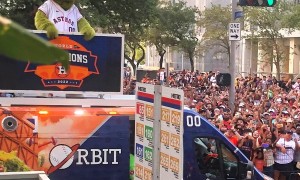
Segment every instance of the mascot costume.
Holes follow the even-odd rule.
[[[90,25],[88,21],[82,16],[78,9],[74,4],[76,0],[46,0],[39,8],[35,16],[35,25],[38,30],[46,30],[48,39],[55,39],[58,35],[59,32],[79,32],[83,34],[85,40],[91,40],[95,35],[95,31]]]

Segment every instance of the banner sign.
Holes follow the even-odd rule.
[[[153,163],[152,158],[153,160],[153,132],[154,110],[154,86],[149,84],[137,83],[136,104],[135,127],[136,128],[135,133],[135,175],[134,180],[152,180]]]
[[[175,180],[176,179],[181,180],[183,177],[183,168],[182,170],[183,158],[183,107],[184,95],[182,90],[166,87],[162,87],[161,108],[161,119],[160,147],[161,151],[160,156],[160,177],[167,179],[171,179]]]
[[[48,65],[35,64],[28,62],[21,62],[13,60],[3,56],[0,56],[0,91],[5,92],[23,92],[27,90],[29,91],[52,92],[76,93],[80,92],[80,94],[89,93],[115,93],[122,94],[123,90],[123,80],[124,48],[124,35],[98,34],[90,41],[84,41],[82,34],[60,34],[59,38],[49,41],[59,47],[69,52],[70,67],[68,71],[59,63]],[[40,31],[33,31],[34,33],[46,39],[46,34]]]
[[[155,85],[139,83],[137,83],[136,91],[137,91],[136,97],[135,136],[135,173],[134,180],[150,180],[158,178],[163,179],[181,180],[183,177],[183,132],[183,107],[184,95],[182,90]]]

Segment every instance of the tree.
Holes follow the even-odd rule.
[[[283,19],[282,23],[284,27],[286,27],[290,29],[290,31],[299,30],[300,30],[300,4],[296,3],[298,4],[292,4],[294,5],[290,4],[289,4],[285,6],[291,5],[290,10],[283,18]]]
[[[178,42],[177,41],[168,31],[168,23],[166,24],[164,20],[166,20],[163,18],[167,17],[164,15],[168,12],[163,9],[165,8],[158,8],[157,11],[157,15],[155,19],[150,26],[147,31],[147,42],[150,46],[151,45],[155,46],[156,50],[158,53],[160,57],[159,62],[160,69],[164,67],[162,67],[163,64],[164,56],[166,52],[167,47],[171,46],[175,46]]]
[[[155,45],[156,48],[160,57],[160,68],[162,68],[163,58],[166,52],[166,48],[171,46],[178,46],[182,50],[187,53],[190,58],[192,69],[194,69],[194,64],[193,62],[195,47],[198,41],[197,36],[195,32],[196,16],[198,12],[196,8],[187,7],[185,2],[180,1],[176,3],[165,3],[161,4],[161,6],[158,10],[158,15],[156,21],[152,24],[150,33],[149,34],[149,40],[151,44]]]
[[[0,14],[16,22],[22,26],[28,29],[36,29],[34,25],[34,17],[36,12],[38,8],[43,2],[43,0],[6,0],[0,2]]]
[[[177,31],[175,31],[175,36],[177,33],[177,37],[179,40],[179,49],[180,49],[185,53],[186,53],[189,58],[190,63],[191,67],[191,71],[193,72],[195,68],[194,67],[194,59],[196,54],[196,50],[197,46],[200,46],[199,41],[199,37],[198,39],[199,34],[197,34],[198,30],[199,30],[197,25],[198,17],[200,17],[200,13],[196,8],[190,7],[183,7],[179,2],[179,8],[182,8],[181,9],[180,13],[178,13],[181,18],[178,22],[181,24],[181,30]]]
[[[103,32],[114,33],[120,33],[125,35],[125,58],[131,65],[135,71],[138,66],[145,58],[145,49],[144,44],[146,36],[146,30],[155,18],[155,14],[157,6],[158,0],[131,0],[113,1],[109,1],[89,0],[90,4],[94,6],[100,16],[103,17],[101,22],[97,25],[103,28]],[[142,54],[138,57],[137,54]]]
[[[257,8],[249,7],[245,8],[245,20],[252,26],[257,27],[253,37],[258,39],[260,46],[264,52],[261,56],[267,61],[272,68],[273,63],[276,68],[276,75],[278,79],[280,78],[281,66],[282,62],[283,62],[289,58],[287,58],[288,54],[284,51],[283,40],[283,34],[279,31],[287,27],[285,22],[286,16],[290,11],[292,7],[288,4],[283,2],[279,2],[272,8]]]
[[[219,6],[221,5],[212,5],[212,7],[211,8],[207,8],[202,12],[200,21],[199,21],[198,25],[206,30],[203,36],[203,40],[207,49],[210,49],[216,47],[220,47],[220,48],[217,53],[224,53],[228,54],[228,58],[230,59],[230,47],[228,33],[228,26],[231,21],[231,8],[230,6],[224,7]]]
[[[198,38],[192,35],[188,37],[186,37],[180,41],[180,45],[179,46],[181,50],[186,53],[189,58],[191,67],[191,71],[193,72],[195,68],[194,67],[194,59],[198,42],[199,41]]]

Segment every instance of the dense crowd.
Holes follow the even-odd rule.
[[[164,69],[157,72],[157,79],[151,79],[146,75],[140,80],[144,83],[157,84],[161,84],[172,87],[183,89],[185,96],[185,106],[198,112],[207,119],[224,133],[232,143],[236,145],[254,164],[257,169],[275,179],[285,177],[289,178],[291,174],[300,171],[300,104],[299,100],[300,96],[300,77],[294,82],[290,80],[286,82],[278,80],[270,75],[265,76],[249,75],[245,77],[238,77],[234,83],[236,92],[235,101],[235,110],[229,109],[229,96],[228,87],[218,86],[216,78],[219,72],[188,72],[190,71],[171,72],[167,78]],[[130,79],[124,80],[124,92],[128,94],[134,94],[135,81]]]

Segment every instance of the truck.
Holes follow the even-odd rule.
[[[26,172],[30,171],[45,172],[50,180],[92,180],[96,179],[115,180],[134,179],[138,180],[159,179],[252,179],[261,180],[269,178],[253,167],[252,163],[215,127],[197,113],[191,110],[184,110],[183,100],[184,96],[182,90],[155,85],[136,83],[136,95],[130,96],[122,95],[123,85],[124,35],[97,34],[91,42],[86,42],[79,33],[62,34],[56,39],[50,41],[57,46],[69,51],[70,61],[69,71],[63,68],[60,63],[48,65],[34,64],[27,62],[16,62],[1,55],[0,76],[0,93],[10,96],[0,97],[0,172],[4,173],[19,172],[16,176],[20,178],[20,172]],[[46,38],[45,32],[35,31],[41,37]]]
[[[138,172],[136,163],[134,169],[130,169],[130,156],[136,156],[136,127],[135,117],[137,113],[136,101],[133,95],[130,100],[110,99],[99,99],[92,104],[96,106],[79,106],[85,100],[52,98],[26,98],[22,97],[8,98],[0,98],[1,105],[0,150],[0,164],[4,172],[19,171],[44,171],[51,180],[80,179],[80,180],[107,179],[116,180],[133,178],[137,179],[149,179],[145,173]],[[168,169],[174,174],[182,174],[182,179],[255,179],[260,180],[271,179],[254,168],[250,160],[246,158],[240,150],[236,147],[215,127],[207,120],[191,109],[183,109],[183,128],[182,138],[183,144],[180,150],[183,152],[182,159],[178,172]],[[166,164],[161,159],[159,164]]]

